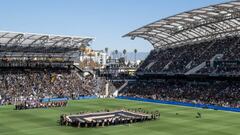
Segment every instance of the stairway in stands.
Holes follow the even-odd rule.
[[[155,61],[150,63],[145,67],[145,70],[149,70],[156,62]]]
[[[200,70],[206,66],[206,61],[197,66],[193,68],[184,74],[186,75],[195,74],[196,73]],[[220,59],[225,55],[221,54],[216,54],[215,56],[210,59],[210,65],[214,65],[213,64],[216,59]]]
[[[117,97],[119,92],[121,92],[128,84],[128,80],[126,80],[124,84],[118,89],[117,88],[113,94],[114,97]]]
[[[84,76],[85,73],[87,73],[94,76],[94,72],[91,70],[83,70],[83,69],[78,66],[80,65],[73,65],[76,70],[77,70],[80,75]]]
[[[206,66],[206,62],[204,62],[199,65],[186,72],[185,75],[195,74],[196,73],[200,70]]]

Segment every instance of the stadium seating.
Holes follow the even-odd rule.
[[[124,96],[144,98],[159,100],[170,101],[177,101],[189,103],[200,104],[207,104],[228,107],[240,108],[240,84],[236,82],[226,82],[228,81],[220,82],[208,82],[202,83],[182,81],[176,81],[178,80],[171,81],[165,82],[167,81],[160,81],[154,80],[156,81],[140,81],[133,83],[129,83],[129,85],[122,91],[122,95]]]
[[[95,95],[95,92],[97,92],[96,86],[96,79],[92,77],[86,77],[84,78],[80,76],[74,71],[66,69],[32,69],[15,69],[13,70],[4,70],[0,72],[0,86],[1,104],[11,103],[24,100],[31,98],[41,99],[42,98],[58,98],[65,97],[73,99],[77,98],[80,96]]]
[[[154,50],[152,51],[148,57],[141,66],[138,71],[139,72],[153,72],[164,73],[183,74],[204,62],[219,61],[238,61],[239,59],[239,37],[235,36],[233,37],[227,37],[222,39],[218,39],[211,41],[206,41],[201,43],[195,44],[190,44],[173,48]],[[213,67],[207,67],[206,66],[197,73],[211,73],[217,69],[210,69]],[[220,69],[219,73],[225,73],[223,72],[225,68],[225,66],[224,69]],[[222,57],[217,57],[218,55]],[[238,68],[237,71],[239,70]]]
[[[128,84],[121,93],[122,96],[151,99],[165,101],[172,101],[188,103],[215,105],[225,107],[240,108],[240,86],[238,82],[230,81],[226,78],[222,80],[214,80],[203,78],[209,76],[238,77],[240,74],[240,57],[239,53],[240,49],[240,38],[237,36],[228,37],[192,44],[186,44],[182,46],[176,46],[172,48],[165,48],[167,49],[158,48],[152,51],[140,67],[137,72],[144,73],[139,75],[149,74],[148,78],[152,81],[146,81],[147,79],[143,77],[135,82]],[[174,77],[175,75],[192,76],[196,75],[203,80],[194,81],[181,79],[170,80],[165,77],[170,74]],[[166,74],[159,80],[154,80],[150,75],[157,75]],[[192,69],[196,68],[196,70]]]

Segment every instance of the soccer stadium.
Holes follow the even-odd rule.
[[[101,50],[94,49],[92,45],[99,37],[91,36],[78,36],[59,34],[47,34],[22,32],[0,31],[0,135],[40,135],[44,134],[51,135],[92,135],[96,134],[103,135],[120,135],[124,134],[143,135],[240,135],[240,13],[240,1],[226,1],[192,9],[159,20],[132,31],[127,31],[118,37],[129,40],[144,39],[154,47],[142,61],[137,58],[138,50],[134,49],[132,53],[134,57],[130,60],[130,54],[124,49],[122,53],[115,49],[110,53],[108,48]]]

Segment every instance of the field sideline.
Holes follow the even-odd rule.
[[[91,100],[70,101],[69,105],[65,108],[43,109],[16,111],[13,110],[13,106],[0,106],[0,135],[147,135],[145,134],[154,135],[223,135],[240,135],[240,113],[226,112],[221,111],[207,110],[192,108],[158,104],[138,102],[134,101],[111,99],[95,99]],[[120,109],[125,107],[128,108],[143,108],[150,111],[159,110],[161,113],[161,117],[159,120],[129,125],[124,125],[100,128],[84,128],[62,127],[58,125],[57,121],[59,118],[60,114],[67,113],[76,113],[82,111],[93,111],[107,109]],[[195,117],[197,112],[202,112],[202,119],[196,119]],[[177,112],[180,115],[176,115]]]

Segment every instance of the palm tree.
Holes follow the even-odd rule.
[[[108,54],[109,48],[107,46],[105,49],[106,56],[105,57],[106,61],[108,58]]]
[[[86,50],[86,46],[85,45],[81,45],[80,48],[81,53],[84,58],[84,54]]]
[[[135,59],[135,64],[136,62],[136,56],[138,51],[136,50],[138,49],[134,49]]]
[[[127,50],[126,49],[123,50],[124,58],[124,64],[126,60],[126,56]]]
[[[118,57],[118,50],[115,50],[116,60]]]
[[[110,49],[106,47],[105,50],[105,52],[108,56],[108,50]]]
[[[97,56],[97,60],[99,63],[100,66],[100,53],[98,51]]]
[[[80,53],[82,54],[80,54],[82,58],[82,60],[84,60],[86,48],[87,48],[86,45],[81,45],[80,48]]]

